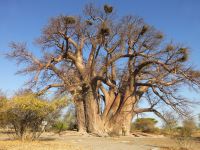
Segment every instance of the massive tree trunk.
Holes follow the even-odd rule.
[[[123,103],[120,103],[118,108],[116,112],[111,116],[112,117],[105,119],[109,121],[106,123],[106,127],[109,132],[111,132],[108,134],[117,135],[129,135],[130,133],[130,127],[132,119],[135,113],[133,111],[132,112],[135,99],[132,97],[121,97],[120,101]]]
[[[118,135],[116,136],[123,135],[129,135],[130,133],[130,127],[133,115],[130,113],[119,113],[117,114],[110,120],[108,124],[105,128],[109,131],[109,135]]]
[[[88,133],[92,133],[100,136],[105,135],[104,129],[103,127],[103,123],[101,118],[100,113],[98,110],[97,100],[96,100],[92,90],[90,87],[89,89],[85,89],[84,92],[84,99],[85,113],[85,117],[86,129]]]
[[[114,93],[114,91],[108,93],[105,101],[106,103],[105,108],[103,114],[100,112],[99,107],[99,101],[97,100],[96,91],[95,91],[90,87],[92,86],[86,86],[88,87],[83,87],[82,95],[83,101],[76,101],[77,113],[77,119],[78,127],[79,131],[91,133],[99,136],[116,135],[128,135],[130,132],[130,127],[133,116],[133,106],[135,101],[135,97],[130,94],[131,92],[127,90],[124,94],[122,93],[117,93],[119,94]]]
[[[84,104],[83,100],[77,100],[75,101],[76,111],[76,115],[78,130],[78,132],[82,133],[86,133],[86,128],[85,119],[85,115]]]

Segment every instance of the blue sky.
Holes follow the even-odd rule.
[[[38,48],[33,43],[36,38],[39,37],[42,29],[47,23],[50,18],[62,14],[82,14],[82,9],[86,3],[91,2],[102,4],[107,3],[113,5],[118,12],[118,15],[128,15],[130,14],[142,17],[147,22],[163,32],[169,40],[174,40],[179,43],[182,43],[190,48],[190,61],[196,68],[200,69],[200,37],[199,39],[200,31],[200,0],[168,0],[164,1],[160,0],[101,0],[94,0],[46,0],[5,0],[0,2],[0,66],[1,70],[0,79],[0,88],[10,94],[15,90],[22,86],[26,78],[22,76],[16,76],[15,74],[17,67],[14,63],[9,61],[3,57],[3,54],[9,51],[9,47],[8,46],[11,41],[26,42],[28,43],[29,47],[34,53],[38,53]],[[200,96],[192,93],[185,88],[183,91],[187,97],[197,98]],[[196,110],[196,114],[200,112]]]

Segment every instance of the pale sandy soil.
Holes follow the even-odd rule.
[[[27,142],[13,141],[9,140],[7,135],[0,135],[0,150],[171,150],[164,147],[175,147],[180,146],[176,141],[165,137],[156,136],[146,137],[135,137],[131,136],[121,137],[96,137],[88,135],[80,135],[75,132],[66,132],[59,136],[58,134],[50,133],[45,133],[41,138],[39,141],[31,142]],[[194,150],[200,150],[200,141],[191,142],[185,143],[183,144],[185,144]]]

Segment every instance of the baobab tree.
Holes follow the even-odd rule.
[[[113,14],[113,7],[108,5],[104,5],[103,9],[99,9],[89,3],[84,10],[84,15],[80,16],[74,16],[62,15],[51,19],[47,26],[44,29],[41,36],[37,41],[41,48],[41,57],[37,57],[27,49],[26,43],[11,43],[12,51],[7,55],[11,58],[16,60],[18,64],[22,64],[22,69],[17,73],[31,75],[31,79],[27,83],[32,87],[37,87],[38,95],[42,95],[52,88],[56,88],[59,93],[65,92],[71,95],[75,104],[77,113],[78,130],[81,132],[87,132],[99,135],[112,134],[121,134],[122,126],[126,129],[128,135],[131,121],[135,114],[145,112],[152,112],[161,117],[163,117],[158,108],[168,106],[181,115],[185,115],[187,108],[192,102],[179,96],[177,91],[184,85],[192,86],[194,88],[198,88],[200,84],[200,73],[194,70],[187,64],[188,54],[188,48],[178,44],[164,40],[164,35],[153,27],[145,23],[141,18],[133,16],[125,16],[121,18],[116,18]],[[139,108],[140,100],[146,100],[149,105],[147,108]]]

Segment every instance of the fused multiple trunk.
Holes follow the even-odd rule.
[[[79,132],[87,132],[99,135],[119,135],[123,132],[129,135],[131,122],[134,114],[145,112],[153,112],[162,117],[158,110],[156,110],[156,106],[160,104],[169,106],[178,113],[183,115],[186,112],[184,108],[189,103],[185,99],[177,96],[175,92],[183,83],[195,86],[199,86],[199,73],[188,67],[184,67],[184,63],[187,59],[187,49],[171,43],[167,44],[162,44],[163,36],[160,32],[144,23],[141,18],[130,16],[126,16],[119,20],[115,21],[112,15],[113,8],[109,5],[104,6],[104,10],[99,10],[91,5],[87,5],[85,9],[86,16],[81,17],[61,16],[52,19],[49,24],[44,30],[42,36],[37,40],[43,50],[43,57],[39,59],[29,52],[24,44],[18,44],[14,43],[10,46],[15,50],[8,54],[9,57],[14,58],[20,63],[27,66],[18,73],[27,74],[34,74],[30,82],[31,86],[44,87],[38,94],[43,94],[48,90],[52,88],[57,88],[59,92],[66,92],[70,93],[74,101],[76,107],[78,128]],[[147,108],[139,108],[140,100],[146,100],[149,105]]]
[[[98,107],[96,100],[97,100],[94,96],[91,90],[86,92],[88,93],[84,96],[84,100],[78,100],[75,102],[77,113],[78,128],[80,132],[87,132],[92,133],[98,135],[109,135],[107,134],[121,135],[123,131],[125,134],[129,134],[131,121],[133,117],[134,113],[132,108],[134,107],[134,97],[130,97],[130,98],[125,97],[126,100],[122,100],[120,95],[114,95],[114,93],[110,93],[110,96],[106,100],[110,102],[105,106],[103,113],[101,113]],[[127,101],[123,104],[120,104],[120,101]]]

